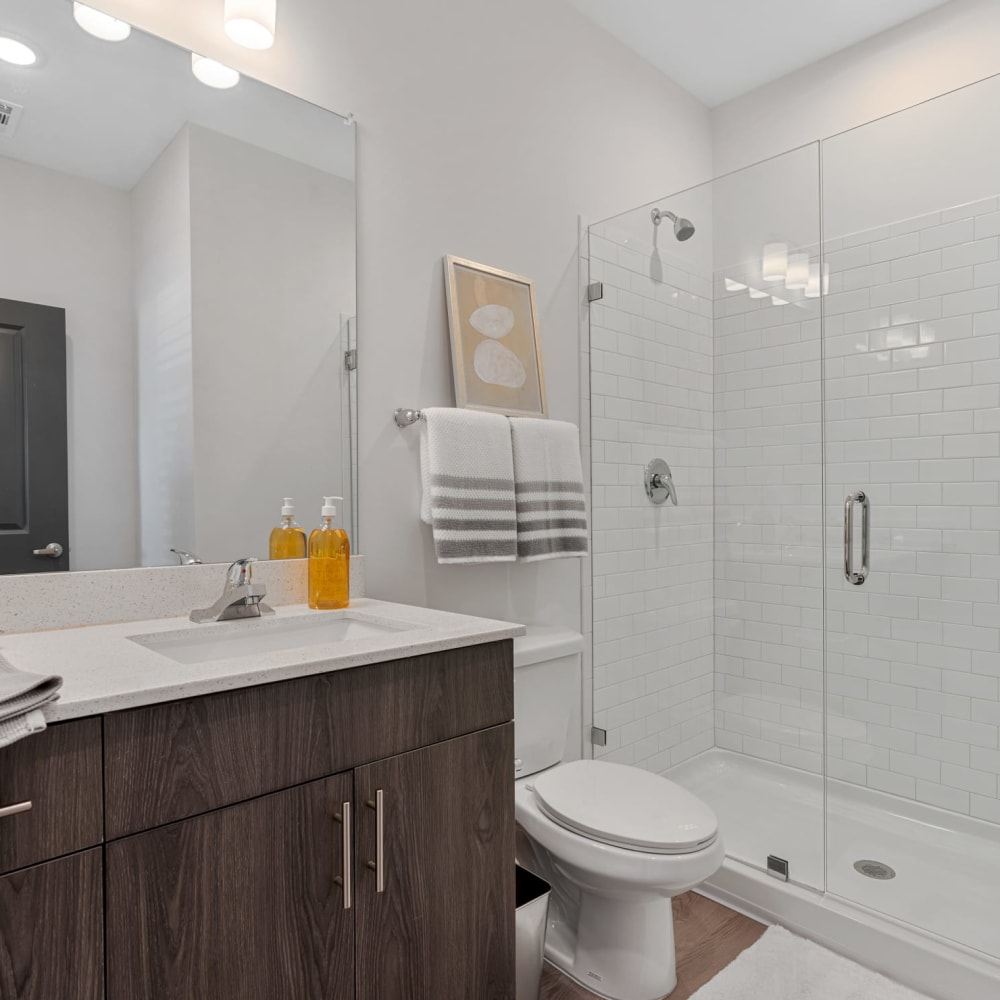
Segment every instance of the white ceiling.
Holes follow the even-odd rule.
[[[712,108],[941,5],[948,0],[569,0],[580,11]]]
[[[138,30],[122,43],[103,42],[83,32],[73,21],[71,4],[64,0],[0,0],[0,35],[11,34],[34,47],[41,57],[34,67],[16,67],[0,61],[0,98],[25,107],[13,136],[0,137],[0,154],[129,191],[183,126],[189,121],[348,179],[354,176],[354,127],[345,127],[341,117],[245,76],[233,90],[212,90],[193,78],[189,52]]]

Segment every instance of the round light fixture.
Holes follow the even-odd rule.
[[[765,282],[776,282],[785,279],[788,262],[787,244],[783,243],[770,243],[764,245],[762,263],[762,277]]]
[[[37,60],[37,54],[27,45],[13,38],[5,36],[0,36],[0,60],[16,66],[32,66]]]
[[[808,254],[796,253],[788,256],[787,271],[785,277],[785,287],[790,290],[806,288],[809,279],[810,259]]]
[[[234,42],[249,49],[260,50],[269,48],[274,44],[275,36],[277,0],[225,0],[225,32]]]
[[[240,79],[240,73],[214,60],[192,53],[192,71],[198,80],[208,86],[218,89],[228,89],[236,86]]]
[[[126,22],[113,17],[79,2],[73,2],[73,15],[76,22],[81,28],[93,36],[103,40],[115,42],[127,39],[131,32],[131,26]]]

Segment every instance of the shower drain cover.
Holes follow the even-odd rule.
[[[872,860],[864,859],[855,862],[853,866],[856,871],[867,877],[879,880],[888,880],[894,878],[896,874],[895,870],[886,864]]]

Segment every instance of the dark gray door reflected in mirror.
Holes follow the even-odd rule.
[[[66,364],[65,313],[62,309],[0,298],[0,573],[26,573],[65,570],[69,567],[68,524]]]

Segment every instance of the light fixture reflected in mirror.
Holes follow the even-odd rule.
[[[810,266],[810,259],[808,254],[801,253],[789,254],[785,283],[786,289],[805,289],[809,280]]]
[[[275,36],[277,0],[225,0],[225,32],[234,42],[249,49],[260,50],[269,48],[274,44]]]
[[[0,60],[16,66],[32,66],[37,60],[37,53],[26,44],[8,36],[0,36]]]
[[[131,26],[126,22],[113,17],[79,2],[73,2],[73,15],[76,22],[82,29],[93,36],[103,40],[116,42],[125,40],[131,35]]]
[[[192,71],[198,80],[208,86],[218,89],[229,89],[237,85],[240,79],[240,73],[214,60],[192,53]]]
[[[787,245],[783,243],[768,243],[763,247],[762,270],[763,281],[774,282],[785,279],[788,262]]]

